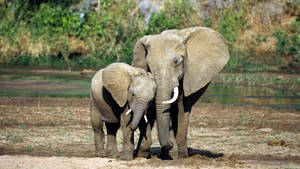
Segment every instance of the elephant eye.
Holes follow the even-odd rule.
[[[174,57],[173,60],[174,64],[176,65],[180,64],[183,60],[183,56],[179,56],[181,57]]]
[[[132,90],[131,95],[131,96],[135,96],[135,94]]]

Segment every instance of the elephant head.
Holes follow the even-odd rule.
[[[170,104],[176,100],[178,96],[178,87],[182,79],[182,84],[184,96],[186,97],[196,92],[210,82],[213,76],[221,70],[228,61],[229,57],[227,42],[220,34],[210,28],[200,27],[194,27],[180,30],[168,30],[156,35],[148,35],[141,38],[135,45],[132,65],[135,67],[140,67],[152,73],[157,84],[156,105],[157,119],[158,135],[162,150],[163,149],[169,149],[173,146],[169,139],[170,115],[168,111],[170,108]],[[172,93],[173,90],[173,96],[171,99]]]
[[[135,130],[141,119],[145,114],[147,109],[149,105],[153,99],[156,91],[156,84],[151,74],[140,68],[135,68],[129,65],[122,63],[114,63],[105,68],[102,73],[103,85],[110,93],[120,107],[124,107],[127,102],[130,109],[129,110],[133,112],[133,117],[130,126],[132,130]]]

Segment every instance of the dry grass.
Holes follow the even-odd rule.
[[[10,41],[7,37],[1,36],[0,37],[0,64],[2,64],[9,61],[10,54],[14,56],[16,52],[14,48],[13,49],[10,43]]]
[[[37,39],[33,38],[30,32],[24,29],[20,29],[12,39],[13,39],[13,41],[9,39],[6,37],[1,37],[0,40],[0,51],[2,59],[0,59],[1,63],[3,63],[7,62],[18,55],[25,56],[40,57],[44,55],[50,54],[51,50],[50,43],[49,45],[46,41],[46,37],[42,36],[38,37]]]
[[[79,56],[87,56],[89,53],[89,45],[87,45],[85,41],[77,39],[73,37],[63,36],[58,37],[60,38],[46,36],[46,35],[35,37],[32,36],[30,32],[24,29],[20,29],[14,36],[13,41],[6,37],[0,37],[0,63],[7,63],[13,58],[17,56],[27,56],[34,57],[51,56],[49,55],[55,56],[62,55],[65,61],[69,60],[70,55]],[[90,42],[89,44],[94,44],[94,42]]]

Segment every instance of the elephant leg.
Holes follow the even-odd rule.
[[[182,94],[178,99],[178,114],[177,119],[178,125],[177,129],[178,129],[175,136],[176,137],[176,141],[178,148],[178,158],[184,158],[189,156],[188,152],[187,143],[187,137],[189,121],[189,115],[191,111],[192,107],[199,99],[207,89],[210,83],[208,83],[208,84],[199,90],[187,97],[184,97]]]
[[[178,159],[177,154],[178,147],[177,144],[175,137],[175,133],[173,129],[171,129],[170,132],[170,140],[173,144],[173,148],[169,151],[171,152],[169,152],[173,159]]]
[[[133,159],[134,143],[134,137],[133,132],[129,126],[130,116],[125,115],[125,113],[124,112],[121,116],[121,124],[123,135],[123,152],[121,158],[123,160],[131,160]]]
[[[178,102],[175,102],[171,104],[171,122],[170,126],[171,124],[170,137],[170,141],[172,142],[173,146],[173,147],[170,151],[170,155],[171,155],[173,159],[178,159],[177,153],[178,147],[175,136],[176,136],[178,128],[178,110],[179,112],[178,106]],[[178,98],[178,100],[179,100],[182,94],[180,94]]]
[[[116,141],[116,136],[117,132],[120,127],[120,123],[110,123],[106,122],[107,136],[106,153],[107,157],[117,157],[118,155],[118,151]]]
[[[103,125],[104,121],[102,120],[101,120],[99,111],[95,104],[93,100],[91,100],[90,108],[91,114],[91,121],[93,129],[94,137],[94,141],[96,153],[96,156],[100,157],[104,157],[105,156],[104,141],[105,141],[104,137],[105,137],[103,129]]]
[[[104,141],[105,140],[104,137],[103,125],[103,121],[101,121],[98,126],[93,127],[94,135],[94,141],[96,152],[96,156],[100,157],[104,157],[105,156]]]
[[[178,158],[185,158],[189,156],[188,154],[187,141],[188,126],[189,120],[189,112],[184,110],[183,101],[182,102],[183,96],[182,94],[178,99],[178,108],[177,123],[177,131],[175,134],[176,141],[177,145]]]

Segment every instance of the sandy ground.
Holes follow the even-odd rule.
[[[32,98],[14,97],[10,98],[0,97],[0,168],[99,168],[300,168],[300,112],[293,110],[279,110],[249,106],[230,106],[218,104],[199,104],[192,110],[188,138],[189,153],[192,155],[188,158],[169,161],[161,161],[156,155],[159,151],[159,144],[157,140],[155,128],[152,134],[154,140],[151,151],[152,155],[151,159],[137,158],[131,161],[122,161],[118,158],[98,158],[94,156],[93,135],[89,117],[89,100],[85,98]],[[122,150],[121,142],[122,138],[121,130],[118,134],[118,149]],[[136,140],[139,132],[135,132]]]

